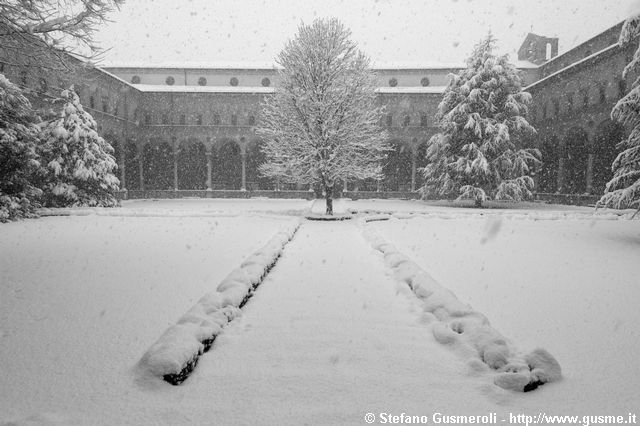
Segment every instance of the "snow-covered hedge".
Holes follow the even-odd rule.
[[[366,226],[366,222],[389,219],[389,216],[378,215],[364,218],[361,222],[365,236],[376,250],[382,253],[385,262],[393,271],[396,279],[407,284],[418,298],[423,302],[424,310],[434,315],[437,320],[432,327],[432,332],[435,339],[442,344],[457,346],[463,354],[469,357],[468,366],[476,371],[482,372],[490,369],[495,371],[494,383],[502,388],[525,392],[535,389],[541,384],[561,380],[561,367],[554,357],[544,349],[538,348],[527,354],[520,353],[508,340],[492,327],[486,317],[458,299],[455,294],[440,284],[425,271],[396,248],[387,242],[370,226]]]
[[[218,284],[216,291],[206,294],[173,325],[169,327],[147,351],[139,362],[139,367],[149,373],[175,385],[179,384],[186,379],[195,367],[201,355],[207,352],[226,324],[241,314],[240,309],[250,297],[280,256],[286,244],[292,239],[300,224],[298,220],[272,237],[267,244],[252,254]]]

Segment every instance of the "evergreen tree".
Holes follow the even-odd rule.
[[[473,199],[478,207],[488,199],[500,199],[518,201],[532,196],[533,180],[529,175],[530,165],[539,161],[540,153],[537,149],[525,148],[523,142],[528,137],[535,134],[535,129],[526,121],[531,95],[522,91],[522,81],[516,68],[508,62],[508,55],[498,56],[493,54],[495,40],[490,33],[485,39],[475,46],[472,55],[467,61],[467,68],[450,76],[450,82],[438,107],[436,119],[440,132],[429,140],[427,150],[428,165],[423,169],[425,184],[421,190],[424,196],[451,196],[458,195],[458,199]]]
[[[598,202],[598,206],[605,206],[619,209],[624,208],[637,208],[640,212],[640,80],[636,80],[628,94],[618,101],[611,111],[611,118],[629,127],[631,131],[627,139],[622,141],[618,146],[622,150],[612,164],[613,178],[607,183],[604,194]],[[640,14],[626,20],[622,28],[619,40],[619,46],[624,47],[640,37]],[[640,46],[631,61],[623,71],[622,78],[626,78],[632,72],[640,72]]]
[[[98,135],[95,121],[89,113],[85,112],[73,88],[61,92],[63,105],[58,117],[51,121],[43,128],[41,150],[42,162],[47,172],[45,191],[45,204],[53,207],[70,206],[114,206],[118,203],[114,194],[118,189],[119,181],[113,173],[117,167],[113,154],[114,150],[108,142]]]
[[[294,183],[318,184],[324,191],[327,205],[326,214],[332,214],[332,201],[334,186],[337,182],[352,179],[382,178],[381,162],[387,155],[386,135],[379,126],[383,110],[376,105],[376,78],[369,68],[369,60],[349,38],[351,34],[337,19],[315,21],[312,25],[300,25],[297,37],[289,41],[276,60],[283,68],[279,74],[280,82],[274,95],[266,98],[258,132],[265,137],[264,151],[267,162],[259,168],[263,175]]]
[[[0,74],[0,222],[4,222],[12,219],[33,216],[35,208],[39,206],[38,199],[42,192],[32,184],[33,176],[39,166],[35,149],[35,142],[37,133],[36,118],[30,103],[22,93],[21,89]]]

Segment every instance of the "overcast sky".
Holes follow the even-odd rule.
[[[293,37],[300,22],[311,23],[315,17],[338,17],[352,32],[352,38],[375,63],[384,64],[399,62],[434,62],[457,63],[464,62],[474,44],[490,30],[497,37],[501,53],[509,53],[514,60],[517,50],[528,32],[560,38],[560,52],[571,48],[626,18],[640,0],[355,0],[128,0],[120,11],[112,16],[113,22],[99,30],[98,37],[103,47],[112,49],[105,55],[104,63],[205,63],[228,62],[271,62],[287,40]]]

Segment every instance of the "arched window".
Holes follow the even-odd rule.
[[[550,42],[546,43],[545,58],[547,61],[551,59],[552,51],[552,47]]]
[[[627,93],[627,83],[625,79],[621,78],[622,79],[618,80],[618,94],[620,98],[624,97]]]
[[[269,87],[271,83],[270,79],[266,77],[264,78],[263,78],[261,82],[262,86],[267,87]]]
[[[403,119],[403,125],[404,127],[408,127],[410,124],[411,119],[409,115],[405,115]]]
[[[144,121],[146,125],[150,125],[151,123],[151,118],[150,114],[146,113],[144,117]]]
[[[396,87],[398,83],[397,79],[395,78],[391,78],[389,81],[389,86],[392,87]]]
[[[198,114],[196,118],[196,124],[198,125],[202,125],[202,114]]]
[[[604,85],[602,84],[598,86],[599,94],[599,102],[602,104],[606,102],[606,90]]]
[[[186,118],[185,114],[181,114],[179,117],[179,124],[181,125],[185,125],[186,123]]]
[[[240,83],[239,82],[238,78],[234,77],[233,76],[230,80],[230,85],[232,86],[236,86]]]
[[[233,126],[237,126],[237,116],[236,114],[232,114],[231,117],[231,125]]]
[[[221,126],[221,118],[219,114],[215,112],[214,111],[212,115],[212,119],[213,125],[219,126],[220,124]]]
[[[392,128],[393,120],[392,114],[388,114],[386,117],[386,126],[390,128],[391,126]]]
[[[198,85],[202,86],[206,86],[207,84],[207,79],[204,77],[200,77],[198,80]]]
[[[134,75],[133,77],[132,75],[131,82],[133,84],[140,84],[141,80],[140,76],[136,75]]]
[[[166,125],[170,124],[169,123],[169,117],[167,113],[163,113],[161,117],[161,124]]]
[[[167,85],[173,85],[175,82],[175,80],[173,76],[168,76],[165,81]]]
[[[582,91],[583,99],[583,107],[586,108],[589,106],[589,93],[586,89]]]
[[[553,100],[554,113],[554,117],[558,117],[560,114],[560,104],[558,100],[556,99]]]
[[[108,113],[108,98],[105,96],[103,96],[101,100],[102,111],[106,113]]]
[[[255,117],[254,115],[250,115],[248,118],[248,125],[250,126],[254,126],[255,124]]]
[[[423,127],[427,127],[428,125],[428,118],[426,114],[427,113],[421,113],[420,116],[420,126]]]

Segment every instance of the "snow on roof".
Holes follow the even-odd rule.
[[[137,62],[132,62],[122,63],[118,62],[102,63],[100,66],[107,69],[112,68],[123,69],[123,68],[146,69],[208,69],[243,70],[270,70],[282,68],[272,62],[236,62],[230,61],[228,62],[211,62],[207,63],[201,62],[165,62],[159,63]]]
[[[173,62],[153,63],[133,62],[125,63],[113,62],[100,64],[100,67],[106,69],[146,69],[150,70],[159,69],[180,69],[187,70],[191,69],[208,70],[277,70],[283,68],[273,62],[233,62],[213,62],[207,63],[185,62]],[[372,63],[372,69],[376,71],[426,70],[454,70],[466,68],[466,64],[462,62],[451,63],[437,62],[400,62],[388,62]],[[539,66],[528,61],[521,61],[519,60],[512,63],[518,68],[525,69],[537,68]]]
[[[129,87],[134,87],[135,89],[135,85],[133,85],[120,77],[104,69],[99,67],[95,67],[94,69],[124,84]]]
[[[466,64],[462,63],[453,63],[431,62],[388,62],[372,63],[371,65],[372,69],[381,71],[392,70],[417,70],[440,69],[457,69],[466,68]]]
[[[570,69],[588,61],[598,56],[614,49],[620,45],[616,43],[605,48],[576,62],[573,63],[533,83],[523,89],[525,91],[562,73]]]
[[[275,89],[271,87],[251,86],[195,86],[175,85],[171,86],[167,85],[158,85],[134,84],[133,87],[143,92],[167,92],[190,93],[262,93],[266,94],[275,92]]]
[[[407,86],[403,87],[381,87],[376,89],[376,93],[389,94],[413,94],[411,93],[420,94],[441,94],[445,92],[446,86],[429,86],[425,87],[419,86]]]
[[[276,92],[273,87],[245,86],[196,86],[174,85],[175,86],[161,85],[135,84],[131,85],[142,92],[162,92],[185,93],[257,93],[268,94]],[[442,94],[445,90],[447,86],[430,86],[426,87],[418,86],[408,86],[404,87],[381,87],[376,89],[376,93],[391,94],[409,94],[413,93],[420,94]]]

